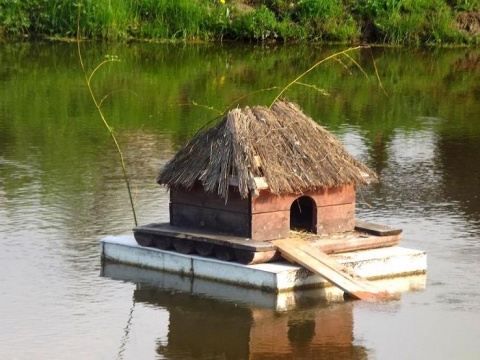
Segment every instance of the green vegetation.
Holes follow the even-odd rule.
[[[80,25],[84,35],[88,38],[115,40],[141,39],[164,40],[226,40],[263,42],[268,41],[310,41],[352,43],[362,42],[418,45],[423,44],[461,44],[478,45],[480,37],[480,2],[476,0],[360,0],[356,1],[312,0],[252,0],[248,1],[230,0],[81,0]],[[79,3],[68,0],[0,0],[0,36],[75,37],[76,33]]]

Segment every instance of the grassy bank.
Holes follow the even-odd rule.
[[[434,44],[459,44],[478,45],[480,41],[480,0],[345,0],[341,1],[327,0],[253,0],[249,1],[223,0],[83,0],[80,12],[80,24],[83,32],[82,36],[95,39],[126,40],[130,39],[224,40],[265,42],[272,41],[317,41],[321,42],[406,44],[411,45]],[[0,0],[0,37],[76,37],[78,10],[77,3],[69,0]]]

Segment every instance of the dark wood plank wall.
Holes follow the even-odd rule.
[[[191,228],[215,230],[223,234],[227,234],[249,238],[250,236],[250,216],[247,214],[207,208],[171,202],[170,205],[170,223],[175,226]]]
[[[250,210],[249,199],[242,199],[234,187],[231,187],[227,203],[223,198],[215,194],[206,194],[201,187],[195,187],[189,191],[182,189],[172,189],[170,193],[170,201],[175,203],[201,207],[212,209],[216,209],[233,212],[248,214]]]
[[[300,195],[296,194],[277,196],[266,190],[261,191],[259,196],[249,199],[242,199],[233,186],[227,202],[218,195],[204,193],[201,187],[195,187],[191,190],[173,189],[170,194],[170,224],[177,226],[211,229],[221,233],[247,237],[257,240],[269,240],[288,237],[290,228],[290,208],[295,199],[301,196],[310,196],[315,202],[317,206],[316,213],[317,218],[316,231],[319,234],[350,231],[354,229],[355,223],[355,187],[352,185],[306,192]]]

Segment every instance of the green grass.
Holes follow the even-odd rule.
[[[478,44],[480,36],[477,30],[466,31],[455,22],[459,14],[479,14],[480,2],[469,0],[360,0],[356,1],[310,0],[251,0],[252,8],[232,0],[222,3],[218,0],[81,0],[80,25],[84,37],[95,39],[117,40],[140,39],[185,40],[226,40],[260,42],[284,41],[309,41],[351,43],[367,42],[416,45],[431,44]],[[0,36],[76,37],[78,10],[78,3],[70,0],[0,0]],[[479,26],[474,24],[473,29]]]
[[[461,36],[455,32],[452,26],[453,20],[453,11],[443,0],[406,0],[404,1],[385,1],[383,6],[378,6],[372,13],[376,15],[371,18],[373,22],[383,38],[381,40],[388,43],[405,44],[416,44],[414,45],[448,42],[453,43],[462,41]]]

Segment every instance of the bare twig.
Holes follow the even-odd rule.
[[[366,78],[368,79],[368,75],[360,65],[360,64],[353,59],[350,55],[345,53],[346,54],[342,54],[345,56],[357,66],[359,70],[363,73]]]
[[[372,61],[375,71],[376,76],[379,83],[379,85],[382,90],[387,97],[389,96],[387,92],[386,92],[384,88],[380,77],[378,71],[375,60],[372,52],[370,48],[370,52],[372,60]]]
[[[299,80],[307,74],[322,64],[329,60],[336,58],[341,55],[357,50],[361,48],[365,48],[365,46],[359,46],[351,48],[336,53],[329,56],[321,60],[312,66],[288,84],[288,85],[284,87],[274,99],[270,105],[269,108],[271,108],[275,103],[282,95],[289,88]]]
[[[124,158],[123,153],[112,128],[109,124],[101,108],[103,102],[105,97],[99,102],[92,88],[91,83],[94,74],[102,67],[108,63],[120,61],[116,59],[109,59],[105,60],[95,67],[95,69],[88,76],[82,54],[80,43],[80,26],[81,4],[78,7],[77,30],[77,45],[78,55],[80,63],[90,95],[100,117],[103,123],[107,129],[116,147],[119,156],[124,178],[126,184],[135,225],[136,226],[138,225],[129,178],[127,174],[125,161]]]

